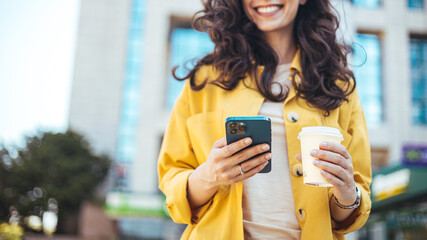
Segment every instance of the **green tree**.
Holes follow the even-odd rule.
[[[97,156],[92,153],[89,144],[81,135],[69,130],[64,133],[44,133],[31,137],[27,137],[25,147],[13,154],[5,147],[0,147],[0,221],[7,221],[9,216],[9,210],[12,205],[24,216],[32,215],[39,215],[43,211],[47,211],[49,199],[55,199],[58,204],[58,228],[61,232],[61,221],[70,216],[76,215],[83,200],[93,199],[96,187],[104,180],[107,175],[111,162],[107,156]]]

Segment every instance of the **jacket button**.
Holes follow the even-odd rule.
[[[293,167],[293,174],[298,177],[303,176],[302,165],[300,164],[295,164]]]
[[[289,121],[294,123],[298,121],[299,119],[299,114],[296,112],[292,111],[287,114],[287,118]]]
[[[299,209],[297,213],[298,220],[301,222],[305,222],[306,220],[306,213],[304,209]]]

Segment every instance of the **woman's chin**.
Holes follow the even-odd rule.
[[[271,32],[280,30],[284,28],[284,26],[277,24],[272,23],[270,24],[266,23],[264,24],[257,24],[258,29],[263,32]]]
[[[269,32],[277,30],[277,27],[269,25],[265,25],[261,26],[257,26],[260,31],[265,32]]]
[[[276,32],[281,29],[283,29],[278,27],[272,26],[264,26],[262,27],[258,27],[259,30],[265,33],[272,32]]]

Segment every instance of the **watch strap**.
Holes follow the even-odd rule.
[[[351,205],[345,205],[341,204],[335,196],[336,195],[332,195],[333,198],[336,205],[341,208],[344,209],[354,209],[360,206],[361,200],[361,193],[357,185],[356,186],[356,195],[357,193],[356,201]]]

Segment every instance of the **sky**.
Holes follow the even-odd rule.
[[[22,146],[24,137],[33,135],[38,131],[65,131],[68,124],[69,99],[71,90],[77,29],[80,5],[80,0],[0,0],[0,144]]]

